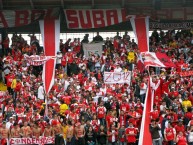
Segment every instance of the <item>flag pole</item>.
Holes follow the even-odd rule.
[[[45,106],[46,104],[45,109],[45,115],[43,116],[47,117],[48,115],[48,93],[46,93],[45,98]]]

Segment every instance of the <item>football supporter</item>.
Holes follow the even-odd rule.
[[[88,57],[84,54],[82,42],[88,43],[88,34],[83,41],[77,38],[72,42],[70,38],[65,44],[61,41],[61,53],[58,59],[62,66],[58,65],[55,70],[54,83],[47,97],[47,105],[44,101],[45,96],[42,78],[42,65],[36,67],[26,59],[23,54],[44,56],[44,52],[35,44],[27,44],[20,35],[15,34],[9,43],[11,45],[12,51],[4,55],[0,62],[3,69],[3,74],[0,78],[6,79],[2,81],[7,87],[8,91],[0,93],[0,101],[2,122],[6,121],[7,127],[11,129],[13,135],[15,127],[14,124],[19,124],[20,132],[20,137],[26,138],[33,138],[35,127],[40,128],[43,134],[40,136],[55,138],[57,144],[63,144],[65,135],[67,144],[72,145],[75,143],[80,143],[85,140],[80,137],[85,137],[80,128],[88,129],[91,125],[98,137],[97,142],[104,145],[109,138],[108,133],[112,131],[110,126],[114,125],[117,136],[113,135],[109,143],[113,141],[124,141],[119,135],[119,131],[124,132],[123,126],[127,129],[131,122],[134,128],[138,128],[136,139],[140,132],[141,119],[143,116],[143,105],[146,95],[149,77],[147,69],[141,70],[136,63],[139,55],[139,50],[135,41],[128,39],[124,39],[121,37],[109,38],[105,41],[101,56],[93,53]],[[191,143],[192,110],[190,108],[192,105],[193,88],[192,69],[193,71],[192,31],[184,30],[176,32],[171,30],[166,32],[154,31],[150,39],[150,51],[163,53],[167,55],[176,66],[172,68],[161,68],[149,67],[150,72],[152,79],[152,87],[155,91],[154,96],[154,108],[149,112],[150,118],[157,121],[158,123],[153,121],[150,126],[150,131],[154,143],[160,144],[162,140],[160,132],[160,126],[163,134],[168,127],[168,122],[171,122],[177,133],[190,136],[190,141],[185,143]],[[131,83],[125,84],[119,84],[117,81],[112,84],[104,84],[104,72],[118,73],[121,72],[127,72],[132,70],[131,77]],[[68,130],[66,135],[66,129],[62,128],[63,121],[67,121]],[[178,143],[183,143],[183,138],[179,136]],[[81,121],[81,128],[75,126]],[[19,134],[9,136],[16,138]],[[77,142],[76,136],[80,138]],[[9,122],[13,116],[13,121]],[[37,123],[38,127],[33,125]],[[16,80],[20,80],[19,84]]]

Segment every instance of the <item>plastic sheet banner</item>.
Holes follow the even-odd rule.
[[[40,145],[49,144],[54,144],[54,137],[44,137],[40,138],[13,138],[9,139],[9,145],[25,145],[36,144]]]
[[[85,57],[87,58],[92,56],[93,55],[97,56],[97,55],[101,56],[102,55],[102,51],[103,43],[94,43],[86,44],[88,43],[83,43],[83,48]]]
[[[118,83],[119,84],[123,84],[125,83],[130,84],[131,80],[131,72],[129,71],[127,72],[104,72],[104,83],[107,84],[114,84]]]

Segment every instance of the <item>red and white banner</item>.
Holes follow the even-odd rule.
[[[64,10],[64,11],[67,23],[67,27],[70,29],[82,29],[99,28],[104,27],[121,23],[122,22],[126,21],[126,14],[125,9],[89,9],[85,10],[81,9],[77,10],[71,9]]]
[[[152,145],[152,140],[149,128],[150,122],[150,113],[152,109],[152,101],[153,103],[152,98],[153,100],[152,95],[152,91],[150,85],[150,81],[148,84],[148,91],[147,89],[145,100],[143,113],[141,127],[140,132],[139,141],[138,145]]]
[[[183,77],[192,76],[193,76],[193,71],[185,71],[183,72],[179,72],[179,75]]]
[[[40,145],[49,144],[54,144],[54,139],[55,141],[54,137],[44,137],[40,138],[13,138],[9,139],[9,145],[25,145],[36,144]]]
[[[176,67],[174,63],[172,62],[171,61],[169,57],[164,53],[157,53],[151,52],[148,52],[144,53],[144,63],[145,67],[149,66],[158,67]]]
[[[43,43],[44,48],[44,52],[45,56],[50,57],[56,56],[56,54],[59,49],[59,45],[60,27],[60,21],[55,19],[53,19],[49,18],[51,19],[46,19],[39,21],[40,25],[40,27]],[[55,71],[56,57],[55,59],[51,59],[47,60],[45,64],[44,64],[42,77],[45,91],[46,94],[49,93],[50,90],[54,83]]]
[[[47,61],[52,58],[54,57],[49,56],[45,56],[33,55],[29,56],[25,54],[24,57],[29,64],[34,66],[38,66],[42,65]]]
[[[129,71],[127,72],[104,72],[104,83],[107,84],[117,84],[115,83],[123,84],[125,83],[130,84],[131,80],[131,72]]]
[[[130,18],[130,20],[134,33],[136,37],[136,41],[138,45],[138,47],[140,51],[141,52],[145,52],[149,51],[149,17],[134,17],[134,16]]]
[[[40,10],[8,10],[0,11],[0,28],[17,27],[30,24],[31,23],[40,19],[46,18],[46,17],[50,18],[54,18],[58,17],[59,13],[59,9],[55,8],[57,9]]]

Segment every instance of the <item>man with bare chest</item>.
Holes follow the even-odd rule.
[[[20,138],[21,136],[21,130],[18,124],[14,123],[13,127],[10,132],[10,137],[13,138]]]
[[[67,145],[72,145],[73,144],[73,140],[72,139],[74,135],[74,126],[72,126],[72,122],[70,121],[68,121],[68,127],[66,136],[67,138]]]
[[[53,123],[52,122],[53,128],[53,133],[55,137],[55,145],[64,145],[63,133],[63,129],[61,124]]]
[[[44,134],[43,132],[44,137],[49,137],[53,136],[53,132],[52,128],[49,123],[45,126],[47,127],[44,129]]]
[[[7,140],[9,136],[9,131],[6,127],[6,122],[3,122],[2,127],[0,129],[0,139],[1,139],[0,143],[1,145],[5,145],[7,142]]]
[[[38,138],[42,135],[42,131],[40,127],[39,128],[37,121],[34,125],[34,128],[32,130],[32,137],[34,138]]]
[[[21,134],[23,138],[30,137],[32,132],[30,127],[29,127],[27,122],[24,122],[24,125],[21,129]]]
[[[85,135],[85,131],[84,126],[80,125],[82,124],[78,122],[78,123],[75,124],[75,126],[76,126],[74,131],[76,140],[75,143],[77,145],[85,145],[85,138],[84,140]]]

